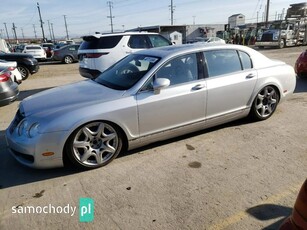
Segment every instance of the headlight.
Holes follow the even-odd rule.
[[[23,136],[31,138],[35,137],[39,132],[39,124],[37,123],[30,123],[25,119],[23,120],[22,120],[18,126],[18,134],[19,136]]]
[[[35,137],[39,132],[39,124],[37,123],[35,123],[31,125],[28,131],[28,136],[31,138]]]

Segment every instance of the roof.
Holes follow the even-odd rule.
[[[148,32],[121,32],[119,33],[103,33],[105,34],[98,33],[91,35],[83,36],[83,38],[86,37],[94,37],[98,38],[102,37],[117,36],[127,35],[144,34],[156,34],[158,33]]]
[[[245,16],[243,14],[239,13],[240,14],[235,14],[230,16],[229,18],[232,17],[242,16],[240,15]]]
[[[172,56],[176,56],[185,53],[193,52],[197,51],[201,52],[202,51],[211,50],[217,48],[217,49],[221,48],[226,49],[237,49],[245,51],[250,53],[254,51],[251,49],[245,46],[229,44],[223,44],[203,43],[192,43],[194,44],[189,44],[177,45],[167,46],[139,51],[138,54],[142,54],[147,55],[160,57],[162,58]]]

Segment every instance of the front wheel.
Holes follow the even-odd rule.
[[[22,79],[22,80],[26,80],[28,78],[29,74],[29,70],[25,67],[21,65],[22,66],[18,66],[17,68],[20,73],[21,73]]]
[[[77,129],[70,137],[67,143],[66,148],[66,153],[68,158],[73,164],[79,168],[84,169],[91,169],[101,167],[106,165],[112,161],[120,152],[122,148],[123,144],[122,137],[121,133],[119,129],[113,125],[107,122],[99,121],[91,122],[84,125]]]
[[[275,111],[277,107],[279,100],[279,95],[276,89],[272,86],[266,86],[259,92],[253,102],[250,115],[257,120],[264,120],[269,118]]]

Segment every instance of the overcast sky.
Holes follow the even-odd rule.
[[[18,38],[22,36],[22,32],[25,37],[34,37],[34,24],[37,36],[42,37],[42,31],[40,26],[37,2],[39,2],[42,18],[44,22],[44,29],[46,38],[50,37],[48,22],[53,24],[54,33],[55,37],[65,37],[66,33],[64,19],[65,14],[70,37],[78,37],[98,31],[103,32],[110,32],[110,10],[106,0],[5,0],[1,0],[0,29],[2,37],[6,38],[5,27],[4,23],[6,23],[8,31],[10,37],[13,37],[12,32],[12,23],[15,23]],[[174,10],[174,25],[193,24],[227,24],[229,16],[239,13],[245,14],[246,19],[246,23],[252,22],[256,22],[258,13],[258,20],[261,21],[267,0],[173,0]],[[114,31],[120,31],[135,28],[139,26],[166,25],[170,25],[170,8],[171,0],[110,0],[112,4],[113,25]],[[287,9],[290,4],[304,2],[299,0],[270,0],[270,19],[275,19],[276,15],[281,14],[284,8]]]

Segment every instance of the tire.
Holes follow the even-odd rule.
[[[19,66],[17,66],[17,68],[21,74],[22,78],[22,80],[26,80],[29,76],[29,70],[25,67],[21,65]]]
[[[68,64],[74,63],[73,62],[73,58],[70,56],[68,55],[64,57],[63,62],[63,63]]]
[[[279,46],[280,50],[281,49],[285,47],[285,40],[283,39],[281,39]]]
[[[73,132],[69,138],[66,144],[66,151],[67,157],[73,165],[81,169],[92,169],[101,167],[106,165],[116,158],[121,151],[123,147],[123,140],[121,131],[115,126],[107,122],[101,121],[95,121],[83,125]]]
[[[279,100],[279,95],[275,87],[271,86],[265,86],[261,91],[257,93],[256,97],[253,102],[250,114],[253,119],[258,120],[265,120],[269,118],[275,111],[277,107]]]

